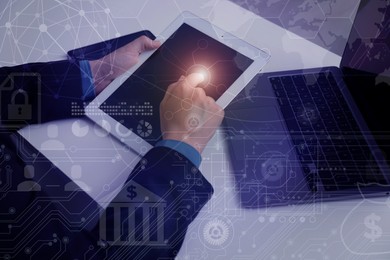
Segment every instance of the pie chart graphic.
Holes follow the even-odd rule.
[[[152,131],[152,126],[149,122],[142,120],[140,120],[137,127],[137,131],[138,135],[145,138],[151,135]]]
[[[89,131],[89,127],[87,123],[86,123],[81,120],[76,120],[72,125],[72,133],[77,137],[83,137],[87,135]]]

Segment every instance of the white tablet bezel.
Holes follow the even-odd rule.
[[[263,51],[213,25],[207,21],[191,13],[186,11],[176,18],[156,39],[163,44],[183,23],[187,24],[247,57],[253,60],[252,64],[243,72],[240,76],[224,93],[216,102],[224,109],[236,96],[253,78],[256,74],[260,72],[264,65],[268,62],[270,55]],[[100,109],[99,107],[152,55],[156,50],[143,53],[140,55],[138,63],[122,75],[117,78],[98,95],[85,109],[85,113],[90,119],[124,143],[130,148],[142,156],[146,154],[153,146]]]

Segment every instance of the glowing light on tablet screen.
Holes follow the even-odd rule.
[[[211,80],[211,73],[209,69],[206,66],[198,64],[194,64],[196,65],[193,65],[188,69],[186,74],[189,75],[193,73],[197,73],[201,75],[203,78],[202,83],[198,85],[200,86],[198,87],[203,87],[203,88],[210,84]]]
[[[207,81],[209,77],[208,72],[204,70],[199,70],[198,73],[202,78],[202,82]]]

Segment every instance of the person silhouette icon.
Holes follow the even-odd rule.
[[[82,170],[80,165],[73,165],[71,168],[71,173],[72,181],[66,184],[64,188],[65,191],[77,191],[75,190],[89,191],[91,190],[90,187],[80,180],[80,179],[82,176]]]
[[[32,180],[26,180],[18,185],[17,187],[17,191],[23,191],[21,192],[32,191],[41,191],[41,187],[39,184]],[[34,166],[30,165],[26,165],[24,168],[24,177],[27,179],[32,179],[34,176]]]
[[[50,139],[43,142],[41,145],[40,149],[43,150],[65,150],[65,146],[63,143],[56,139],[57,137],[58,139],[58,126],[54,124],[50,124],[47,128],[47,135]]]

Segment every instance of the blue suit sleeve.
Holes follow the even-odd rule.
[[[200,153],[194,148],[188,144],[186,143],[175,140],[161,140],[154,146],[157,147],[166,147],[176,151],[180,153],[186,157],[189,160],[197,167],[199,167],[202,158],[201,157]]]
[[[81,82],[82,86],[83,98],[85,100],[91,100],[96,96],[94,83],[93,82],[93,78],[91,68],[88,60],[80,60],[79,62],[81,74]]]

